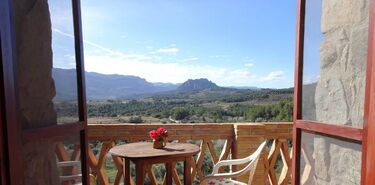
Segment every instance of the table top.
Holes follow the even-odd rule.
[[[167,143],[165,147],[162,149],[154,149],[153,147],[153,143],[149,142],[140,142],[138,143],[133,143],[116,146],[112,148],[109,152],[113,155],[126,158],[146,158],[159,157],[182,156],[191,156],[197,154],[200,150],[199,146],[193,144],[185,143]]]

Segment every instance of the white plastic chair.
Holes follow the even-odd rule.
[[[207,176],[202,180],[200,184],[203,185],[246,185],[246,183],[241,182],[230,179],[233,178],[238,177],[247,173],[249,173],[249,179],[247,184],[251,184],[257,165],[258,161],[263,150],[266,144],[265,140],[258,148],[254,153],[247,157],[242,159],[224,160],[219,162],[214,166],[212,174],[211,174]],[[244,168],[240,170],[235,172],[223,173],[219,173],[219,168],[225,166],[239,165],[241,164],[247,164]]]
[[[78,185],[82,185],[81,180],[82,182],[82,174],[73,174],[71,175],[62,175],[60,176],[60,180],[61,184],[67,184]],[[58,162],[57,165],[59,168],[63,168],[67,167],[72,168],[80,168],[81,164],[81,161],[60,161],[62,162]],[[89,184],[92,185],[96,185],[96,181],[94,176],[91,174],[89,174],[90,180]]]

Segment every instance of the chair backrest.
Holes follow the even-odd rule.
[[[82,174],[76,174],[74,175],[62,175],[60,176],[60,180],[61,184],[83,184],[81,183],[82,179]],[[81,164],[81,161],[60,161],[62,162],[58,162],[57,165],[60,168],[66,168],[70,169],[70,171],[74,168],[79,168]],[[89,184],[92,185],[96,185],[96,178],[94,175],[90,174],[89,175]]]
[[[259,145],[258,149],[251,155],[254,156],[254,160],[249,164],[249,168],[248,169],[250,170],[249,175],[248,184],[252,184],[252,182],[256,169],[258,162],[263,150],[266,145],[266,141],[265,141],[263,142],[262,142],[260,146]]]

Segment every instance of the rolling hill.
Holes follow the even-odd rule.
[[[207,79],[190,79],[181,84],[163,83],[151,83],[140,77],[127,75],[109,75],[92,72],[85,72],[86,84],[86,92],[88,100],[128,99],[136,99],[148,97],[154,97],[183,98],[200,100],[219,100],[227,102],[233,102],[245,100],[260,96],[257,92],[264,89],[254,88],[250,89],[230,87],[221,87],[212,82]],[[64,69],[54,68],[52,74],[55,81],[56,93],[55,101],[73,101],[77,99],[76,76],[76,71],[73,69]],[[279,93],[282,91],[277,91],[275,92]],[[290,94],[289,90],[286,94]]]
[[[91,100],[112,99],[126,98],[132,96],[139,94],[151,94],[160,92],[171,91],[177,89],[178,84],[165,83],[151,83],[142,78],[134,76],[124,75],[108,75],[91,72],[85,72],[86,82],[86,90],[87,98]],[[74,69],[65,69],[53,68],[53,77],[55,81],[56,93],[56,100],[75,100],[77,91],[76,84],[76,74]]]

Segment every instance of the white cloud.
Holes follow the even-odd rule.
[[[284,71],[274,71],[265,76],[259,76],[250,72],[249,69],[254,64],[250,63],[244,64],[249,68],[244,68],[240,66],[237,68],[231,68],[200,64],[184,63],[174,60],[177,62],[161,63],[162,58],[154,53],[153,55],[132,53],[125,53],[108,48],[96,43],[85,40],[84,41],[86,51],[85,54],[85,70],[91,72],[96,72],[106,74],[112,74],[133,75],[141,77],[151,82],[165,82],[180,83],[186,81],[187,79],[206,78],[211,80],[221,86],[241,86],[257,84],[264,82],[278,81],[284,79]],[[157,50],[160,53],[174,53],[180,50],[177,48],[164,48]],[[67,37],[73,38],[73,35],[65,33],[59,30],[54,28],[53,31]],[[197,57],[192,56],[182,60],[189,61],[193,61],[200,59]],[[94,47],[90,49],[89,47]]]
[[[152,57],[147,56],[139,54],[125,54],[119,51],[114,50],[103,46],[99,44],[95,43],[85,40],[83,40],[84,44],[94,47],[97,50],[92,50],[96,53],[100,53],[104,52],[108,54],[117,56],[122,58],[133,59],[137,58],[140,59],[151,59]],[[52,28],[52,31],[61,35],[68,37],[72,39],[74,38],[74,35],[66,33],[58,29],[54,28]],[[100,52],[101,51],[103,52]]]
[[[304,74],[303,79],[303,83],[306,84],[310,84],[318,82],[320,78],[320,74],[313,74],[315,75],[309,74]]]
[[[254,62],[256,60],[254,59],[249,57],[245,57],[244,60],[244,61],[249,62]]]
[[[180,83],[185,81],[188,79],[207,78],[223,86],[234,85],[244,85],[257,80],[257,76],[244,69],[230,69],[209,65],[195,65],[180,63],[155,63],[154,60],[147,57],[113,57],[113,55],[105,55],[102,54],[98,55],[85,55],[85,66],[87,71],[97,72],[105,74],[119,74],[139,76],[146,79],[151,82],[165,82]]]
[[[284,71],[278,70],[280,71],[275,71],[271,72],[266,76],[262,78],[261,77],[261,81],[266,82],[273,81],[277,81],[285,79],[285,75]]]
[[[76,63],[74,55],[73,57],[69,56],[65,56],[63,57],[55,57],[53,62],[53,66],[57,68],[69,69],[73,69],[76,68]]]
[[[153,48],[153,46],[147,45],[145,48],[148,50],[152,50]]]
[[[226,73],[222,78],[225,79],[225,84],[232,85],[237,85],[241,86],[256,82],[257,81],[257,77],[256,75],[249,72],[248,70],[244,69],[237,69],[235,70],[231,70]]]
[[[183,59],[177,61],[182,62],[188,62],[197,61],[200,59],[197,57],[190,57]]]
[[[252,63],[247,63],[243,65],[248,68],[255,66],[254,65],[253,63]]]
[[[252,73],[247,68],[231,69],[209,65],[195,65],[183,63],[158,63],[148,57],[114,57],[110,55],[85,55],[85,66],[87,71],[97,72],[105,74],[118,74],[139,76],[151,82],[162,82],[181,83],[189,79],[206,78],[222,86],[245,86],[251,84],[255,84],[264,82],[268,82],[280,80],[283,76],[276,72],[272,72],[266,76],[258,76]]]
[[[175,54],[179,52],[180,51],[179,49],[175,47],[170,47],[172,48],[161,48],[157,50],[154,52],[152,53],[164,53]]]
[[[69,37],[73,39],[74,39],[74,35],[64,32],[59,29],[52,27],[52,32],[54,32],[60,34],[64,36]]]

